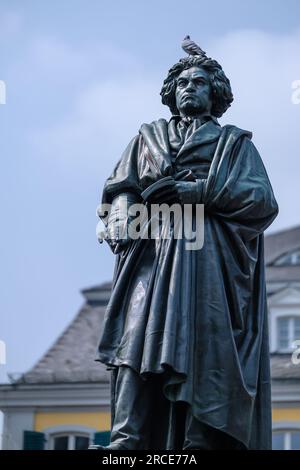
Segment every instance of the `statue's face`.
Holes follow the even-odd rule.
[[[209,74],[203,69],[199,67],[191,67],[180,74],[177,79],[177,83],[175,95],[177,108],[180,114],[186,116],[193,116],[205,113],[210,113],[212,105],[211,92],[211,86]]]

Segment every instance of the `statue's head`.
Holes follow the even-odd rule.
[[[206,112],[216,117],[221,117],[223,113],[227,110],[233,101],[233,97],[229,80],[218,62],[204,55],[194,55],[182,59],[169,70],[167,78],[164,81],[161,93],[162,99],[162,103],[168,106],[172,114],[179,114],[187,116],[195,116]]]

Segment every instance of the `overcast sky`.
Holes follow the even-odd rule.
[[[98,245],[95,235],[96,220],[95,212],[104,183],[130,139],[137,133],[141,123],[168,116],[168,111],[160,102],[159,90],[168,69],[184,55],[180,47],[181,39],[188,33],[211,56],[221,63],[232,84],[235,101],[220,123],[233,123],[253,132],[253,141],[261,153],[280,207],[280,214],[269,232],[300,224],[299,142],[300,136],[300,106],[292,103],[292,82],[300,78],[300,5],[298,0],[253,0],[249,2],[234,0],[208,2],[200,1],[150,1],[52,0],[47,1],[19,0],[0,1],[0,79],[5,81],[7,90],[6,105],[0,105],[1,139],[1,261],[0,338],[7,344],[7,366],[0,365],[0,381],[6,380],[6,373],[24,372],[34,364],[73,318],[84,300],[79,290],[111,279],[115,259],[106,246]]]

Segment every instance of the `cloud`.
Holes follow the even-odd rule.
[[[7,10],[1,13],[0,22],[0,38],[3,40],[8,40],[17,35],[21,30],[23,23],[23,17],[19,12],[11,10]]]
[[[27,133],[27,142],[30,146],[31,154],[40,159],[50,160],[61,172],[81,174],[82,168],[88,166],[92,172],[99,170],[100,160],[103,174],[110,173],[113,162],[117,161],[128,142],[137,132],[142,122],[156,119],[159,115],[169,116],[168,110],[162,106],[159,95],[162,79],[145,71],[135,57],[107,43],[93,45],[88,51],[73,48],[55,39],[41,38],[32,45],[29,56],[30,68],[37,70],[37,75],[45,79],[50,73],[53,78],[47,83],[42,84],[45,91],[55,81],[54,92],[58,110],[56,121],[51,126],[47,121],[45,109],[41,113],[40,126],[35,126]],[[69,94],[69,101],[65,102],[65,94]]]
[[[119,69],[137,67],[134,57],[122,49],[113,44],[108,41],[104,41],[87,46],[79,46],[75,44],[71,45],[55,36],[40,36],[33,39],[29,46],[27,64],[28,62],[28,68],[33,70],[38,74],[51,74],[51,80],[62,84],[71,82],[93,76],[104,78],[109,74]]]
[[[272,230],[300,223],[300,192],[298,178],[300,168],[299,137],[300,107],[292,103],[292,85],[293,81],[300,78],[300,65],[297,58],[299,54],[300,30],[288,35],[278,35],[263,33],[259,31],[241,31],[229,34],[212,44],[212,55],[219,59],[231,81],[235,99],[231,109],[224,117],[224,122],[231,122],[253,131],[253,140],[260,152],[266,167],[277,199],[280,207],[280,215],[272,226]]]
[[[221,122],[229,122],[253,131],[253,140],[261,153],[280,206],[280,216],[273,227],[299,223],[299,207],[295,206],[295,202],[300,200],[298,179],[299,171],[298,131],[299,127],[300,107],[292,104],[291,98],[293,81],[300,78],[300,70],[297,59],[300,40],[300,30],[286,36],[263,33],[259,31],[238,31],[218,38],[206,47],[210,55],[220,61],[231,82],[236,100]],[[31,143],[41,157],[55,158],[62,166],[78,168],[82,165],[90,165],[91,173],[98,167],[100,158],[106,174],[120,156],[121,152],[130,139],[136,134],[141,123],[168,116],[168,112],[160,103],[159,91],[162,79],[155,72],[140,71],[138,62],[127,55],[125,62],[130,61],[131,67],[118,76],[105,68],[95,68],[92,82],[86,84],[86,88],[75,96],[73,107],[53,126],[34,130],[30,137]],[[104,57],[120,57],[120,52],[114,54],[112,50]],[[65,48],[66,61],[71,59]]]
[[[37,130],[30,137],[30,142],[39,158],[49,159],[63,172],[81,171],[83,167],[88,167],[92,173],[101,167],[103,175],[108,175],[131,138],[136,135],[142,122],[153,120],[162,114],[160,99],[157,89],[158,83],[144,78],[143,80],[133,79],[104,81],[92,85],[78,95],[73,110],[63,118],[61,122],[48,129]],[[99,184],[105,183],[103,179]]]

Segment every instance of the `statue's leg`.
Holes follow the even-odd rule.
[[[143,380],[132,368],[125,366],[120,366],[113,372],[112,381],[112,419],[111,442],[107,449],[127,449],[134,450],[147,448],[148,431],[149,429],[148,423],[151,418],[151,396],[152,384],[151,380]]]
[[[111,429],[112,429],[114,421],[115,405],[115,392],[116,382],[118,371],[118,367],[116,367],[111,370],[111,379],[110,383],[111,397]]]
[[[190,406],[185,402],[171,402],[163,395],[163,385],[165,381],[163,374],[149,374],[146,380],[141,378],[139,374],[129,367],[121,366],[112,371],[111,382],[111,407],[112,417],[110,445],[106,447],[96,446],[90,446],[94,449],[121,450],[147,450],[151,449],[162,450],[169,450],[182,449],[185,437],[186,417],[186,410]],[[198,442],[193,436],[195,422],[189,429],[187,448],[193,448],[194,442]],[[195,429],[197,438],[199,429]]]

